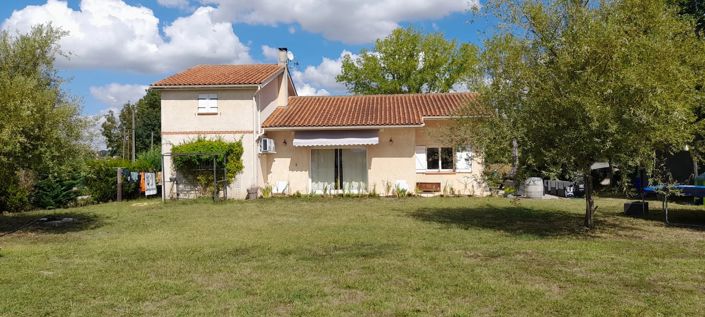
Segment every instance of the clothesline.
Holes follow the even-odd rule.
[[[122,176],[127,182],[132,183],[138,183],[139,187],[140,193],[145,193],[145,196],[156,195],[157,193],[157,184],[161,184],[162,180],[162,172],[155,172],[131,171],[127,169],[122,169]]]

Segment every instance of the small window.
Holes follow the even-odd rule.
[[[454,170],[454,153],[453,148],[449,147],[430,147],[426,148],[425,155],[426,162],[425,166],[425,170],[433,171],[448,170]],[[417,163],[417,170],[419,169]]]
[[[200,114],[207,113],[211,114],[218,113],[218,103],[217,105],[218,98],[216,94],[200,94],[198,97],[198,113]]]

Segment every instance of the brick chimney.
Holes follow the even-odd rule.
[[[278,64],[281,65],[287,65],[288,61],[288,55],[287,57],[288,49],[283,47],[281,48],[279,48],[278,57]]]

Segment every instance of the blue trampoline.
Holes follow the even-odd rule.
[[[659,185],[654,186],[648,186],[643,188],[643,192],[646,193],[663,194],[663,201],[662,206],[665,216],[665,221],[667,224],[671,224],[668,218],[668,198],[670,195],[664,194],[664,188],[666,192],[667,191],[677,191],[679,196],[693,197],[697,197],[701,198],[705,197],[705,186],[701,185],[677,185],[671,186]]]

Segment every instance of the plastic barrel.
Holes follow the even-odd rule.
[[[525,185],[526,190],[525,191],[527,198],[542,198],[544,193],[543,182],[541,178],[537,177],[531,177],[526,180]]]

